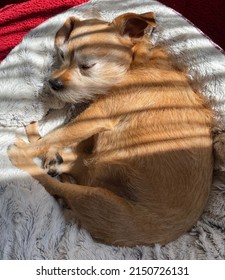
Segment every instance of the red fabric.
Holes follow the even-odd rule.
[[[201,30],[217,44],[225,50],[225,0],[214,0],[210,1],[202,0],[158,0],[162,3],[170,7],[179,12]]]
[[[5,6],[0,9],[0,36],[1,40],[0,49],[0,61],[2,61],[5,57],[11,50],[14,47],[20,42],[24,35],[47,19],[65,10],[77,5],[87,2],[89,0],[27,0],[29,1],[21,0],[7,1],[1,0],[1,5],[5,4],[11,4],[9,5]],[[10,3],[19,3],[17,4],[12,4]]]

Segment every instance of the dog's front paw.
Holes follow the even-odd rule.
[[[29,158],[26,153],[26,149],[25,148],[28,144],[21,139],[17,138],[15,144],[9,146],[8,149],[7,154],[8,152],[8,156],[13,165],[14,165],[20,169],[26,170],[32,161],[33,160]]]
[[[46,156],[43,162],[43,164],[44,168],[47,173],[48,174],[53,177],[58,176],[56,175],[61,175],[61,170],[60,166],[63,162],[63,159],[58,152],[50,151],[49,151]]]

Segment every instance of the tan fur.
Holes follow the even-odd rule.
[[[192,90],[184,73],[176,69],[166,51],[159,47],[152,47],[144,34],[145,29],[150,25],[155,26],[154,13],[139,15],[129,13],[117,18],[111,23],[94,20],[80,21],[71,17],[56,35],[56,47],[59,51],[63,50],[65,55],[60,69],[53,73],[51,78],[58,79],[65,85],[61,90],[52,91],[58,98],[75,103],[83,98],[92,99],[91,105],[76,118],[66,125],[50,133],[38,141],[28,144],[18,140],[9,150],[9,157],[15,165],[27,171],[43,185],[50,194],[60,196],[66,200],[83,227],[87,229],[95,239],[108,244],[127,246],[142,245],[157,243],[165,244],[177,238],[192,227],[202,213],[207,202],[211,183],[213,166],[211,129],[212,123],[212,111],[207,107],[204,99]],[[65,160],[61,167],[63,172],[71,174],[76,178],[78,184],[62,183],[49,176],[32,161],[32,157],[48,154],[50,148],[51,157],[58,151]],[[62,152],[64,147],[72,147],[73,153]]]

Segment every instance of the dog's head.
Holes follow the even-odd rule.
[[[142,14],[127,13],[116,18],[110,23],[95,19],[81,21],[74,17],[70,17],[58,31],[55,37],[55,47],[61,59],[61,67],[57,70],[53,72],[49,80],[49,84],[52,91],[57,97],[65,102],[74,103],[89,99],[93,99],[97,94],[102,94],[117,83],[128,72],[133,60],[133,48],[135,44],[143,38],[145,30],[148,26],[155,26],[154,14],[150,12]]]

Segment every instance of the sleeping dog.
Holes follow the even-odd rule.
[[[55,37],[55,46],[61,59],[61,66],[53,72],[49,80],[49,86],[55,97],[69,103],[77,103],[84,100],[90,100],[90,106],[67,124],[51,132],[39,140],[26,143],[19,139],[9,148],[8,153],[13,164],[29,173],[44,186],[49,193],[64,198],[80,223],[96,240],[109,244],[124,246],[146,245],[154,243],[165,244],[176,239],[191,228],[201,215],[207,202],[212,180],[213,165],[212,148],[212,125],[213,113],[202,96],[191,88],[185,73],[177,69],[168,53],[161,47],[153,47],[146,34],[147,28],[156,26],[154,14],[150,12],[142,14],[127,13],[117,17],[111,22],[94,19],[86,20],[70,17],[58,31]],[[77,183],[62,182],[50,176],[60,173],[73,175]],[[33,157],[45,156],[44,170],[34,163]]]

